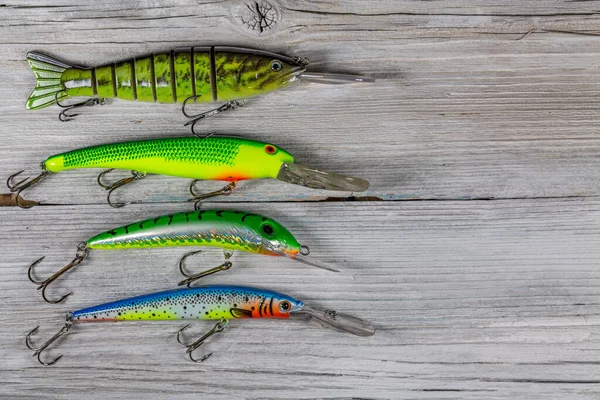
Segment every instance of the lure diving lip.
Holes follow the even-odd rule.
[[[28,333],[25,342],[27,347],[34,351],[33,355],[42,365],[51,365],[57,362],[62,356],[48,362],[42,360],[41,353],[78,323],[116,321],[220,320],[212,329],[192,344],[184,343],[181,339],[181,333],[191,325],[186,325],[177,332],[177,341],[184,347],[191,360],[197,362],[202,362],[211,357],[212,352],[200,358],[194,358],[193,352],[203,344],[210,336],[223,331],[229,320],[248,318],[271,318],[284,319],[295,317],[315,320],[324,327],[359,336],[372,336],[375,332],[373,325],[357,317],[331,310],[319,310],[308,307],[302,302],[284,294],[268,290],[249,287],[216,285],[210,286],[171,290],[123,299],[71,312],[66,315],[66,323],[60,331],[39,347],[34,347],[29,338],[38,330],[39,326]]]
[[[363,179],[348,177],[332,173],[325,172],[298,164],[292,163],[283,163],[277,175],[277,179],[283,181],[315,189],[319,189],[343,191],[356,191],[360,192],[368,190],[369,182]]]
[[[67,265],[45,280],[35,280],[32,276],[33,270],[45,257],[38,259],[29,266],[28,275],[30,281],[38,286],[45,301],[49,303],[58,303],[67,298],[71,293],[62,296],[56,300],[49,300],[46,296],[47,287],[66,272],[86,259],[90,250],[111,250],[189,246],[222,248],[225,252],[224,264],[196,274],[189,274],[184,271],[183,261],[188,257],[201,251],[197,250],[185,254],[179,261],[179,270],[186,278],[179,285],[188,285],[201,278],[232,267],[231,256],[235,250],[251,253],[287,257],[308,265],[332,271],[339,272],[334,267],[309,257],[309,247],[302,244],[282,225],[273,219],[257,214],[234,210],[221,210],[217,209],[175,213],[135,222],[102,232],[78,244],[75,258]]]
[[[298,74],[298,78],[305,81],[317,83],[328,84],[337,84],[360,83],[372,83],[376,81],[374,78],[356,75],[333,73],[326,73],[322,72],[320,73],[312,72],[303,72]]]
[[[311,188],[339,191],[365,191],[370,184],[364,179],[347,177],[296,164],[293,156],[285,150],[269,143],[239,138],[223,136],[212,136],[204,138],[186,137],[143,140],[101,145],[83,148],[51,156],[41,164],[42,173],[33,179],[27,178],[15,183],[14,181],[23,171],[11,175],[7,180],[7,187],[18,194],[45,178],[49,174],[73,169],[90,168],[109,168],[98,176],[98,184],[108,191],[107,200],[112,207],[121,207],[129,203],[116,203],[111,201],[111,195],[115,189],[145,177],[150,173],[195,179],[190,186],[190,191],[197,206],[200,201],[210,197],[230,194],[239,181],[245,180],[270,178]],[[218,180],[230,182],[220,190],[209,193],[197,193],[194,188],[195,182],[201,180]],[[104,183],[103,178],[114,169],[131,170],[132,176],[113,183]],[[32,206],[22,204],[17,196],[17,204],[24,209]]]

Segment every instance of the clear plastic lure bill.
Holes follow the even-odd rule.
[[[296,164],[293,156],[285,150],[272,144],[240,138],[220,136],[211,136],[206,138],[190,137],[169,138],[124,142],[83,148],[52,156],[41,163],[42,172],[33,179],[28,178],[15,182],[22,171],[13,174],[7,180],[7,185],[10,191],[17,194],[17,204],[23,208],[31,207],[32,203],[26,204],[19,200],[22,191],[36,184],[50,174],[68,170],[87,168],[109,168],[98,176],[98,184],[108,191],[107,200],[112,207],[119,208],[129,203],[111,202],[111,194],[118,188],[145,177],[149,174],[159,174],[194,179],[190,185],[191,199],[198,206],[200,201],[210,197],[230,194],[239,181],[255,179],[274,179],[311,188],[337,191],[360,192],[367,190],[370,183],[363,179],[343,176]],[[225,187],[210,193],[198,193],[193,186],[200,180],[217,180],[229,182]],[[114,169],[131,170],[131,176],[112,183],[105,183],[105,176]]]
[[[306,70],[310,60],[300,57],[292,57],[264,51],[234,47],[214,46],[184,48],[130,59],[93,68],[74,66],[39,52],[29,52],[26,59],[37,79],[35,87],[26,102],[26,109],[40,109],[56,103],[64,109],[59,115],[60,121],[68,121],[77,115],[71,110],[84,106],[91,106],[105,103],[106,99],[136,100],[142,102],[183,103],[182,111],[190,120],[186,125],[192,124],[209,116],[242,106],[244,99],[282,89],[296,82],[304,81],[328,84],[340,84],[366,82],[374,82],[371,78],[347,74],[310,72]],[[222,106],[213,110],[194,115],[187,114],[185,105],[192,101],[201,103],[224,102]],[[59,102],[66,97],[91,97],[86,101],[66,106]]]
[[[234,210],[221,210],[217,209],[175,213],[136,222],[100,233],[78,244],[75,259],[45,280],[37,280],[33,278],[33,270],[45,257],[40,258],[29,266],[28,275],[31,282],[37,284],[45,301],[49,303],[58,303],[67,298],[71,293],[66,294],[55,300],[47,299],[46,290],[49,284],[85,260],[91,250],[115,250],[169,247],[216,247],[224,250],[225,260],[221,265],[195,274],[188,274],[184,269],[184,259],[202,250],[197,250],[185,254],[179,261],[179,270],[187,278],[178,284],[187,286],[199,279],[218,272],[230,269],[233,265],[230,258],[234,251],[238,251],[275,256],[282,256],[296,260],[308,265],[337,272],[335,268],[317,260],[309,256],[309,247],[301,244],[285,227],[273,219],[257,214]]]
[[[32,346],[30,337],[38,330],[39,325],[26,335],[26,346],[34,351],[34,355],[42,365],[53,365],[63,356],[58,357],[51,361],[44,361],[41,357],[43,351],[59,338],[71,330],[74,325],[87,322],[128,321],[208,320],[220,320],[207,334],[192,342],[182,341],[182,333],[190,324],[185,325],[177,332],[177,341],[186,348],[186,352],[192,361],[202,362],[211,357],[212,352],[196,359],[193,354],[208,338],[217,333],[222,332],[230,320],[246,318],[276,318],[280,319],[299,318],[317,321],[320,325],[337,331],[365,337],[375,334],[375,328],[368,322],[359,318],[332,310],[319,310],[305,306],[303,302],[286,295],[272,291],[248,287],[230,286],[208,286],[173,290],[129,298],[71,312],[66,315],[66,323],[60,331],[39,347]]]

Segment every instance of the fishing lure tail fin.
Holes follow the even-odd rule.
[[[322,171],[294,163],[283,163],[277,176],[278,180],[311,188],[340,191],[361,192],[367,190],[369,186],[369,182],[359,178],[348,177]]]
[[[309,320],[314,320],[324,327],[338,331],[365,337],[374,335],[375,329],[371,323],[356,317],[329,309],[325,310],[319,310],[305,307],[291,314],[308,317]]]
[[[65,71],[73,67],[61,61],[41,53],[35,52],[29,52],[27,55],[27,60],[33,73],[36,75],[36,86],[28,98],[26,104],[26,109],[39,109],[56,103],[57,98],[65,97],[67,95],[59,96],[58,93],[66,89],[62,81],[62,76]]]

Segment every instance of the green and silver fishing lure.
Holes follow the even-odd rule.
[[[325,172],[296,164],[292,155],[283,149],[272,144],[240,138],[211,136],[206,138],[186,137],[134,141],[88,147],[52,156],[41,163],[42,173],[32,179],[27,178],[15,184],[14,179],[24,171],[20,171],[7,178],[7,185],[10,190],[17,193],[17,204],[24,209],[32,206],[21,201],[20,193],[40,181],[49,174],[68,170],[86,168],[109,168],[98,176],[98,183],[108,191],[107,200],[112,207],[121,207],[130,203],[113,203],[110,197],[114,190],[124,185],[143,178],[150,173],[195,179],[190,185],[190,191],[197,208],[200,201],[210,197],[230,194],[240,180],[271,178],[311,188],[341,191],[365,191],[369,185],[368,181]],[[193,187],[198,180],[219,180],[229,182],[225,187],[214,192],[198,194]],[[132,170],[131,176],[110,184],[103,183],[103,177],[114,169]]]
[[[309,257],[309,247],[301,244],[285,227],[276,221],[261,215],[233,210],[202,210],[198,211],[176,213],[136,222],[103,232],[78,244],[75,259],[44,281],[37,281],[32,276],[33,268],[42,261],[42,257],[30,265],[28,275],[30,281],[38,285],[44,300],[50,303],[59,303],[72,293],[68,293],[57,300],[49,300],[45,293],[47,286],[69,270],[82,262],[88,255],[90,250],[118,250],[125,249],[191,246],[200,247],[215,247],[224,249],[225,260],[223,264],[196,274],[189,274],[184,271],[184,259],[202,250],[196,250],[186,254],[179,260],[179,269],[186,278],[178,284],[188,285],[201,278],[233,267],[230,258],[235,250],[246,252],[275,256],[284,256],[309,265],[337,272],[335,268]]]
[[[284,88],[299,80],[331,84],[355,82],[372,82],[372,79],[353,75],[322,73],[307,73],[308,58],[291,57],[264,51],[232,47],[215,46],[185,48],[144,56],[93,68],[77,67],[37,52],[29,52],[26,58],[37,79],[36,86],[26,102],[26,109],[40,109],[56,103],[65,108],[59,115],[60,121],[67,121],[78,115],[68,111],[77,107],[104,104],[105,99],[114,98],[150,102],[183,104],[182,112],[191,120],[185,125],[193,124],[199,120],[229,109],[234,109],[243,105],[242,99],[249,98]],[[191,101],[204,103],[225,101],[224,105],[210,111],[195,115],[188,114],[184,106]],[[64,107],[59,101],[67,97],[91,97],[90,100]]]

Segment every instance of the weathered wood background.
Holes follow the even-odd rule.
[[[66,311],[128,296],[169,288],[179,279],[176,265],[181,249],[93,253],[86,263],[55,284],[52,293],[73,289],[76,293],[62,305],[46,305],[25,275],[28,263],[47,254],[38,271],[49,274],[72,258],[77,241],[125,222],[188,209],[185,180],[154,176],[120,191],[119,199],[142,201],[117,211],[109,208],[91,170],[55,175],[25,195],[44,204],[30,210],[0,207],[0,334],[0,395],[5,398],[331,398],[597,398],[600,394],[600,265],[600,78],[600,1],[315,1],[273,0],[270,20],[252,19],[253,1],[4,1],[0,3],[0,170],[5,177],[21,168],[35,174],[38,163],[49,155],[83,146],[120,140],[188,134],[179,107],[119,102],[91,109],[70,124],[57,121],[57,107],[31,112],[23,104],[35,81],[24,58],[27,51],[41,50],[78,64],[93,65],[181,46],[222,44],[259,48],[312,58],[312,69],[364,73],[379,79],[376,84],[344,86],[303,85],[249,101],[246,108],[203,121],[203,131],[239,135],[272,142],[288,149],[304,164],[368,178],[372,185],[361,202],[329,201],[352,194],[312,191],[278,182],[245,182],[234,195],[209,203],[268,214],[280,220],[321,259],[342,266],[343,273],[333,274],[287,261],[236,253],[233,270],[209,278],[204,282],[256,285],[280,290],[315,305],[327,306],[372,320],[378,331],[372,338],[359,338],[292,321],[234,321],[226,332],[205,345],[215,355],[202,366],[189,362],[173,337],[179,326],[171,323],[101,324],[76,328],[48,353],[66,356],[52,367],[41,367],[22,343],[26,332],[40,323],[37,341],[50,337],[61,325]],[[197,264],[219,261],[219,251],[211,250]],[[198,335],[212,324],[200,322],[192,330]]]

